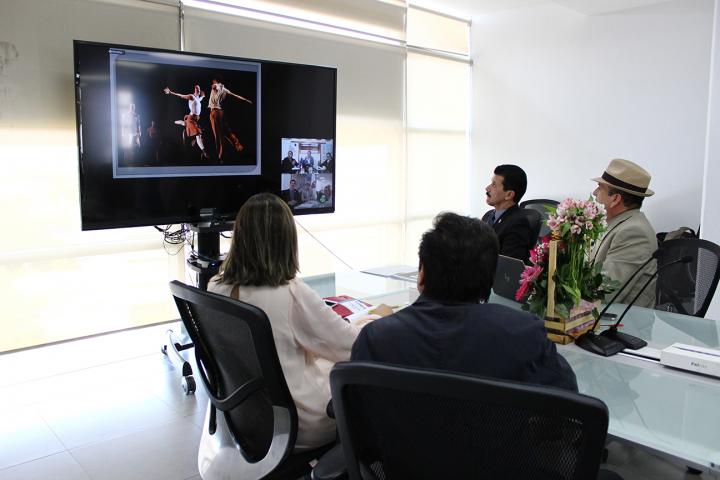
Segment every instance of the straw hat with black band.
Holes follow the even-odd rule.
[[[630,161],[623,159],[614,159],[610,163],[601,177],[593,178],[593,181],[607,185],[615,189],[640,197],[648,197],[654,195],[654,191],[648,188],[652,176],[644,169],[638,165]]]

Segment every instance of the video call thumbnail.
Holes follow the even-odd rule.
[[[333,145],[334,143],[332,139],[315,139],[283,138],[281,150],[281,172],[284,174],[293,174],[334,173],[334,156]]]
[[[299,174],[282,174],[281,178],[282,192],[282,197],[292,209],[309,209],[328,208],[333,206],[333,175],[328,173],[301,173]]]
[[[332,139],[283,138],[281,142],[281,196],[293,210],[320,209],[332,207],[333,203],[334,143]]]

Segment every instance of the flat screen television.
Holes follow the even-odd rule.
[[[82,230],[232,220],[243,203],[255,193],[272,192],[282,196],[296,214],[333,213],[335,208],[336,68],[90,42],[74,41],[76,112],[79,160]]]

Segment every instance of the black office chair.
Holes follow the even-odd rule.
[[[535,210],[531,209],[520,209],[525,215],[530,225],[530,238],[528,239],[530,246],[535,246],[535,245],[540,237],[540,232],[542,229],[544,224],[544,220],[541,214]],[[484,214],[481,219],[484,222],[488,222],[495,209],[491,209]]]
[[[549,212],[546,207],[557,207],[560,202],[550,199],[533,199],[524,201],[519,204],[519,208],[536,211],[542,216],[541,227],[538,234],[538,238],[542,238],[550,233],[549,228],[546,223],[549,215]]]
[[[338,363],[331,372],[331,389],[341,442],[351,480],[384,479],[511,479],[516,480],[622,478],[611,472],[598,473],[608,425],[608,412],[604,403],[598,399],[561,390],[436,371],[414,369],[371,363]]]
[[[659,256],[657,260],[657,265],[663,265],[686,256],[691,258],[689,263],[680,262],[669,266],[659,271],[656,286],[656,309],[700,317],[704,317],[709,307],[718,284],[720,276],[720,246],[712,242],[696,238],[679,238],[671,240],[667,240],[662,243]]]
[[[526,217],[529,223],[531,232],[530,239],[530,243],[533,247],[541,237],[540,233],[544,224],[544,219],[541,213],[533,209],[528,208],[522,210]],[[546,224],[545,228],[549,230]]]
[[[210,399],[198,454],[198,466],[202,480],[221,480],[290,479],[300,477],[310,472],[309,462],[326,452],[325,448],[299,454],[292,454],[298,430],[297,412],[282,371],[268,318],[261,309],[231,298],[206,292],[173,280],[170,287],[183,322],[194,344],[199,375]]]

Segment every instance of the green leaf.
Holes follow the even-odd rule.
[[[567,304],[560,303],[555,305],[555,311],[558,316],[566,318],[569,317],[570,311],[570,309],[565,305]]]
[[[545,314],[545,311],[547,299],[546,296],[533,296],[527,304],[527,310],[543,318]]]
[[[581,293],[579,289],[563,283],[562,288],[569,294],[571,299],[572,299],[572,304],[574,305],[578,304],[581,298]]]

